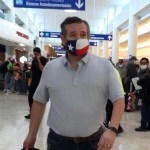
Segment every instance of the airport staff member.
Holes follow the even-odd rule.
[[[47,140],[48,150],[110,150],[114,143],[119,124],[124,111],[124,94],[118,79],[114,68],[110,62],[104,58],[100,58],[88,53],[89,44],[88,41],[90,37],[90,30],[87,22],[77,17],[68,17],[61,23],[61,37],[62,43],[66,51],[66,55],[56,59],[47,63],[43,71],[39,85],[34,95],[34,101],[32,109],[30,126],[29,128],[29,132],[24,142],[23,146],[26,150],[31,147],[33,147],[36,141],[36,137],[44,112],[46,104],[50,97],[51,105],[47,123],[50,129]],[[114,106],[109,128],[104,130],[101,126],[104,120],[106,103],[108,98],[112,100]]]

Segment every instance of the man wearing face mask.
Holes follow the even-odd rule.
[[[129,61],[126,67],[126,76],[124,80],[124,89],[126,94],[125,95],[125,108],[127,112],[128,99],[128,95],[129,93],[134,91],[135,89],[132,82],[132,78],[137,77],[137,72],[136,65],[138,58],[137,60],[136,56],[132,56],[129,60]]]
[[[122,80],[123,85],[124,87],[124,80],[126,76],[126,65],[124,65],[123,59],[119,59],[118,64],[117,63],[116,68],[119,72]]]
[[[34,95],[34,100],[31,115],[31,119],[29,132],[23,146],[26,150],[31,147],[34,147],[39,126],[44,113],[46,104],[50,98],[51,106],[47,123],[49,127],[49,132],[47,140],[47,150],[110,150],[114,143],[117,131],[124,109],[124,96],[122,88],[120,84],[114,68],[107,59],[97,57],[89,53],[88,53],[90,33],[90,29],[87,22],[77,17],[68,17],[61,23],[61,36],[62,44],[66,51],[66,55],[58,58],[46,64],[38,87]],[[104,118],[106,102],[109,97],[112,101],[114,106],[109,128],[107,129],[102,126]]]
[[[140,97],[142,100],[141,117],[142,117],[141,120],[141,126],[139,128],[135,128],[135,131],[145,131],[150,130],[150,75],[149,62],[148,58],[142,58],[140,61],[140,65],[141,71],[139,73],[139,81],[136,83],[142,87],[142,90],[140,90]]]

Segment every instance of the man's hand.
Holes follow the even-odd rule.
[[[29,135],[28,135],[25,140],[23,144],[23,148],[26,150],[28,150],[30,148],[34,148],[35,142],[36,142],[36,138]]]
[[[98,144],[98,149],[96,150],[110,150],[112,147],[115,141],[116,135],[117,134],[109,129],[107,129],[103,134]]]
[[[38,55],[37,58],[38,61],[40,61],[41,55]]]

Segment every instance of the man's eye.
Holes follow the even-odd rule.
[[[87,35],[83,34],[82,33],[81,38],[85,38],[86,36]]]
[[[70,37],[75,37],[76,35],[75,34],[71,34]]]

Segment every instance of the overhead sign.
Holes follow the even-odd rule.
[[[97,46],[97,42],[89,42],[90,46]]]
[[[16,33],[17,35],[26,39],[29,39],[29,36],[24,34],[25,33],[22,33],[18,31],[16,31]]]
[[[14,0],[14,7],[32,8],[36,8],[51,9],[66,9],[81,10],[85,10],[85,0]]]
[[[107,40],[112,41],[112,35],[106,34],[90,34],[90,39],[93,40]],[[39,33],[39,37],[50,38],[60,38],[60,32],[54,32],[40,31]],[[98,43],[97,42],[93,42],[93,44],[91,41],[91,45],[94,46],[94,44]],[[97,46],[96,44],[95,46]]]
[[[39,37],[50,38],[60,38],[60,32],[52,32],[40,31],[39,33]]]
[[[93,40],[107,40],[112,41],[112,35],[106,34],[90,34],[90,39]]]
[[[56,51],[54,52],[56,52],[60,54],[65,54],[66,51],[64,50],[63,46],[60,46],[56,45],[58,46],[55,45],[51,47]]]

